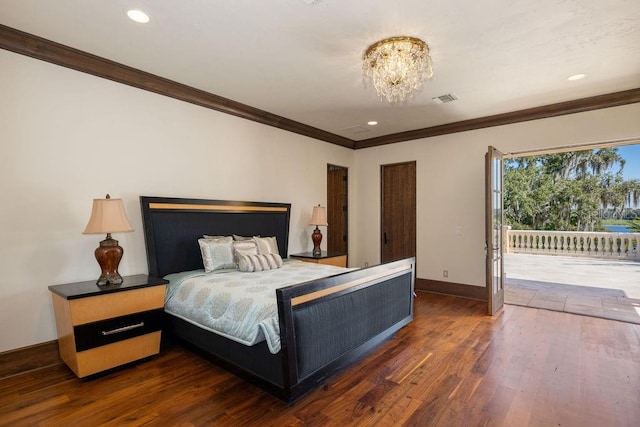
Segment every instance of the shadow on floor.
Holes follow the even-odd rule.
[[[519,279],[508,279],[505,284],[505,303],[509,304],[564,312],[640,324],[640,299],[628,298],[622,290],[601,288],[586,286],[568,285]]]

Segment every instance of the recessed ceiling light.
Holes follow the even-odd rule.
[[[568,77],[567,80],[570,81],[574,81],[582,79],[586,77],[586,74],[582,73],[578,73],[580,74],[575,74]]]
[[[148,23],[150,19],[148,15],[144,12],[139,10],[132,9],[134,10],[128,10],[127,12],[127,16],[132,20],[139,23]]]
[[[374,126],[378,124],[378,122],[376,121],[368,121],[367,124],[371,126]]]

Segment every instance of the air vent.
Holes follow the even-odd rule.
[[[442,104],[454,101],[458,99],[458,98],[454,93],[450,93],[444,95],[432,98],[433,101],[438,104]]]
[[[342,129],[339,131],[348,134],[354,135],[362,133],[368,132],[371,130],[368,128],[366,128],[362,126],[358,125],[359,126],[355,126],[347,128]]]
[[[309,5],[311,5],[315,3],[317,3],[321,0],[301,0],[305,3]]]

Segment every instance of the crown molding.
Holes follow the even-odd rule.
[[[0,48],[106,79],[159,94],[277,128],[352,149],[356,146],[354,141],[253,107],[143,71],[79,50],[27,33],[6,26],[0,25]]]
[[[507,113],[483,117],[404,132],[357,141],[355,148],[360,149],[437,136],[485,128],[541,119],[623,105],[640,102],[640,88],[634,89],[557,103],[515,111]]]
[[[305,136],[351,149],[361,149],[419,139],[558,116],[640,102],[640,88],[585,98],[457,122],[356,141],[219,96],[79,50],[24,32],[0,24],[0,48],[65,67],[207,108]]]

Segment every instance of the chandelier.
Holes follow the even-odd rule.
[[[429,47],[424,41],[411,37],[393,37],[379,41],[368,47],[364,55],[363,68],[363,78],[366,86],[373,85],[379,97],[391,103],[402,103],[415,92],[421,89],[423,80],[432,78],[433,74],[431,57],[429,55]]]

